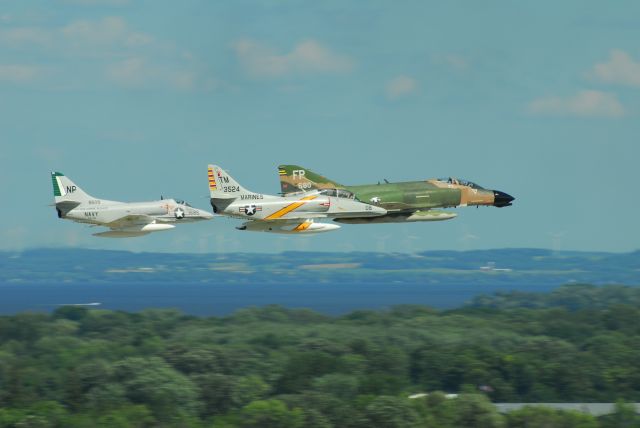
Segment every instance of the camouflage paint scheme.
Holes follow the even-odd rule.
[[[59,172],[52,172],[51,176],[56,210],[59,218],[97,226],[104,226],[110,229],[92,235],[99,237],[121,238],[143,236],[153,232],[173,229],[175,224],[211,219],[213,216],[209,212],[191,207],[187,202],[170,199],[163,199],[155,201],[130,203],[98,199],[86,193],[70,179]]]
[[[393,183],[388,182],[365,185],[343,185],[298,165],[281,165],[278,167],[282,194],[287,195],[299,192],[320,189],[330,194],[335,189],[342,189],[353,193],[358,200],[385,208],[388,213],[384,216],[366,219],[337,219],[336,221],[351,223],[433,221],[447,220],[456,217],[456,213],[443,211],[435,209],[463,206],[495,206],[499,207],[510,206],[514,198],[503,192],[486,189],[472,182],[453,178]]]

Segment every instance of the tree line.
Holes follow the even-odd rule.
[[[640,402],[640,311],[635,303],[640,289],[625,287],[568,286],[546,295],[505,294],[478,300],[457,310],[441,311],[422,306],[404,305],[381,311],[359,310],[334,318],[304,309],[287,309],[277,306],[243,309],[227,317],[193,317],[174,310],[147,310],[136,313],[63,306],[50,314],[28,313],[0,317],[0,427],[489,427],[599,427],[640,426],[634,410],[623,402]],[[615,414],[599,418],[575,412],[529,407],[502,416],[490,402],[618,402]]]

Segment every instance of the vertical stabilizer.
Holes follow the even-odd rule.
[[[250,195],[254,193],[242,187],[237,181],[221,168],[215,165],[208,165],[208,177],[210,192],[210,197],[213,199],[235,199],[245,195]]]
[[[278,168],[282,194],[286,194],[317,189],[334,188],[344,188],[344,186],[310,170],[297,165],[280,165]]]
[[[56,204],[64,202],[73,202],[82,203],[94,198],[86,193],[70,179],[59,172],[52,172],[51,175],[55,202]]]

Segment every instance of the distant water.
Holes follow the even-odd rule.
[[[290,308],[309,308],[315,311],[332,315],[339,315],[358,309],[379,309],[401,304],[420,304],[442,309],[457,307],[477,295],[512,290],[514,286],[490,286],[401,284],[377,285],[355,284],[246,285],[210,284],[149,284],[122,283],[118,284],[59,285],[0,284],[0,314],[12,314],[24,311],[51,311],[63,304],[82,304],[100,302],[99,308],[129,311],[136,311],[148,308],[177,308],[188,314],[204,316],[209,315],[224,316],[244,307],[276,304]],[[517,290],[543,292],[552,290],[555,286],[521,286]]]

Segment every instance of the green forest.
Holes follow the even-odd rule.
[[[640,402],[640,287],[571,285],[547,294],[513,293],[478,298],[460,309],[441,311],[421,306],[398,306],[382,311],[358,310],[336,318],[303,309],[287,309],[277,306],[242,309],[227,317],[193,317],[174,310],[156,309],[132,313],[67,306],[50,313],[26,313],[0,317],[0,427],[442,427],[638,427],[640,421],[628,402]],[[617,402],[616,413],[598,418],[576,412],[529,407],[501,415],[490,402]]]

